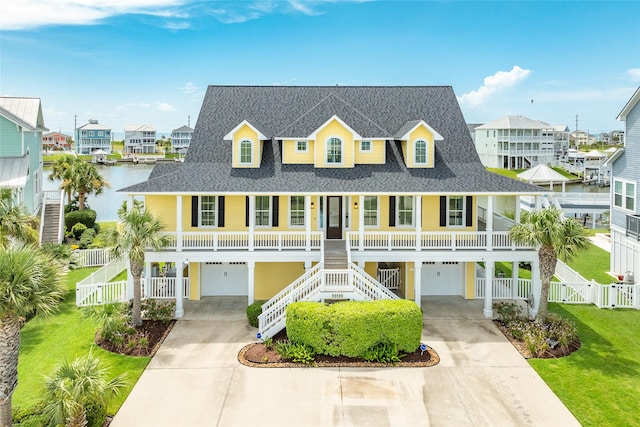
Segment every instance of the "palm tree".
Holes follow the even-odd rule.
[[[20,328],[25,317],[34,313],[44,315],[52,313],[64,296],[65,291],[63,280],[65,270],[55,258],[36,247],[20,244],[16,244],[0,248],[0,317],[0,385],[0,426],[6,426],[11,425],[11,398],[17,384],[17,370],[20,341]]]
[[[0,189],[0,247],[6,248],[10,243],[10,237],[26,243],[37,243],[37,232],[33,227],[35,223],[33,217],[27,214],[24,210],[23,206],[13,204],[10,190],[6,189]]]
[[[98,421],[102,424],[107,407],[111,399],[118,396],[126,385],[126,375],[122,374],[111,379],[107,370],[101,363],[100,359],[90,352],[87,356],[77,358],[72,362],[65,361],[58,367],[53,376],[46,378],[46,388],[44,399],[47,403],[43,410],[49,421],[49,425],[53,426],[64,425],[69,427],[93,425]]]
[[[132,321],[134,326],[139,328],[142,324],[141,313],[141,276],[145,261],[145,250],[158,250],[168,245],[169,238],[161,233],[165,226],[157,219],[138,201],[134,201],[133,206],[127,211],[126,202],[119,211],[120,225],[111,231],[110,240],[114,243],[113,252],[118,255],[127,254],[129,259],[129,270],[133,278],[133,304]]]
[[[61,180],[60,189],[64,190],[67,197],[67,205],[71,204],[71,199],[73,190],[72,185],[73,170],[76,164],[83,162],[83,160],[72,155],[66,155],[56,158],[52,166],[52,172],[48,178],[50,181]]]
[[[109,188],[110,184],[101,176],[96,166],[90,163],[83,161],[76,163],[72,169],[71,187],[78,195],[78,209],[83,211],[86,194],[93,194],[100,195],[105,188]]]
[[[561,211],[553,206],[536,212],[523,212],[520,223],[513,226],[509,231],[510,237],[517,243],[539,247],[538,253],[542,286],[538,311],[536,319],[542,321],[547,314],[549,284],[554,275],[558,257],[567,260],[572,258],[581,250],[586,248],[588,241],[579,222],[571,218],[564,218]]]

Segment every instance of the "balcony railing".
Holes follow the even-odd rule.
[[[195,250],[211,250],[216,251],[225,250],[320,250],[322,241],[322,232],[312,232],[308,234],[304,231],[284,231],[280,232],[258,231],[251,233],[246,231],[238,232],[181,232],[181,239],[176,232],[166,233],[170,242],[166,249]]]
[[[626,223],[626,236],[634,238],[640,242],[640,216],[632,215],[628,215]]]

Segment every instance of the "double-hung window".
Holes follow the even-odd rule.
[[[372,145],[371,141],[368,141],[364,140],[360,142],[360,152],[371,152],[372,150]]]
[[[414,160],[415,164],[427,164],[427,145],[426,141],[422,140],[416,140],[414,147]]]
[[[364,196],[364,225],[367,227],[378,227],[378,196]]]
[[[217,225],[216,218],[216,196],[200,196],[200,201],[199,205],[200,207],[199,226],[208,227],[213,227]]]
[[[624,181],[615,179],[614,182],[614,206],[633,211],[635,210],[635,204],[636,184],[632,182]]]
[[[397,207],[397,222],[398,226],[413,226],[413,196],[398,196],[397,199],[398,206]]]
[[[448,209],[448,226],[464,226],[465,202],[465,198],[462,196],[449,196],[447,205]]]
[[[341,164],[343,160],[342,161],[343,152],[342,154],[343,147],[342,140],[336,137],[328,138],[326,145],[327,163],[330,164]]]
[[[242,140],[240,143],[240,164],[253,164],[253,145],[252,141],[248,140]]]
[[[290,227],[300,227],[305,225],[304,208],[304,196],[290,196]]]
[[[308,150],[308,145],[307,141],[297,141],[296,144],[296,152],[307,152]]]
[[[269,227],[271,224],[271,211],[270,196],[255,196],[255,226]]]

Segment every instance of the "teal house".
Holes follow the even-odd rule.
[[[42,196],[43,163],[42,154],[42,133],[48,131],[44,124],[40,98],[0,97],[0,188],[7,188],[11,190],[14,203],[23,203],[29,213],[36,214],[41,206]]]

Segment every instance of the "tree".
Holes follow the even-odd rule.
[[[73,190],[72,181],[73,183],[73,170],[76,164],[83,161],[83,160],[72,155],[66,155],[56,158],[52,166],[52,172],[48,178],[50,181],[61,180],[60,189],[64,190],[67,197],[67,204],[70,204]]]
[[[17,370],[20,341],[20,329],[25,317],[33,315],[48,315],[54,311],[63,297],[65,292],[63,281],[65,270],[56,259],[34,246],[19,244],[15,244],[0,248],[0,317],[0,386],[0,426],[11,426],[11,397],[17,385]]]
[[[119,226],[111,230],[110,240],[114,243],[113,250],[116,255],[128,254],[129,262],[129,270],[133,278],[133,300],[132,321],[134,326],[139,328],[142,324],[141,313],[141,276],[145,263],[145,250],[158,250],[168,245],[169,241],[168,237],[162,234],[163,224],[157,219],[138,201],[134,201],[133,205],[129,211],[125,203],[119,211]]]
[[[539,247],[538,253],[542,286],[537,316],[536,320],[543,320],[547,314],[549,284],[554,275],[558,257],[567,260],[572,258],[580,251],[585,249],[588,242],[581,224],[573,218],[564,218],[562,212],[554,206],[535,212],[523,212],[520,223],[513,226],[509,231],[510,237],[517,243]]]
[[[84,207],[85,196],[88,194],[93,194],[100,195],[105,188],[109,188],[110,184],[101,176],[96,166],[93,164],[83,161],[76,163],[72,169],[71,186],[73,190],[78,194],[78,209],[83,211]]]
[[[64,425],[69,427],[74,426],[82,427],[86,425],[103,425],[107,407],[110,400],[119,395],[126,385],[124,373],[109,380],[109,372],[101,363],[100,359],[90,352],[87,356],[77,358],[72,362],[65,361],[58,367],[53,376],[46,378],[46,389],[44,397],[46,404],[43,411],[52,426]]]
[[[11,191],[7,189],[0,189],[0,247],[8,247],[12,238],[27,243],[36,243],[38,239],[37,232],[34,228],[35,223],[34,218],[26,213],[23,206],[13,204]]]

